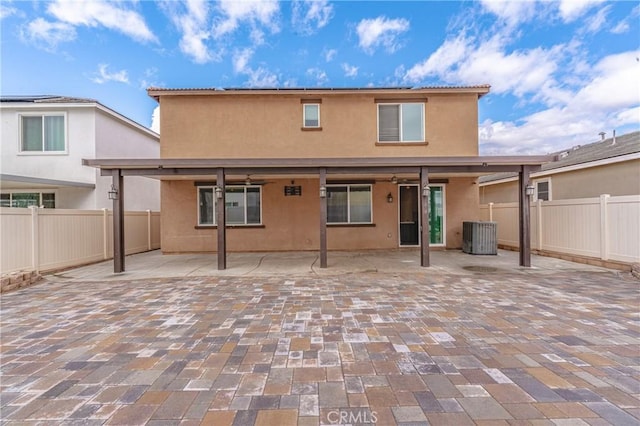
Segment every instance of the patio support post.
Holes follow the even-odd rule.
[[[526,193],[526,188],[530,183],[530,166],[522,165],[519,174],[519,249],[519,265],[525,267],[531,267],[531,247],[530,224],[530,202],[529,197]]]
[[[327,268],[327,193],[326,188],[327,172],[326,168],[320,168],[319,171],[320,204],[320,268]]]
[[[113,233],[114,267],[114,273],[120,273],[125,271],[125,254],[124,219],[124,180],[122,174],[121,169],[112,169],[112,185],[116,195],[113,200]]]
[[[217,173],[216,186],[214,196],[216,200],[216,213],[217,235],[217,252],[218,270],[226,270],[226,201],[225,178],[225,172],[224,168],[218,168]]]
[[[430,197],[430,192],[428,174],[428,167],[420,167],[420,186],[419,191],[421,203],[421,218],[420,222],[421,226],[421,267],[430,267],[430,234],[429,219]]]

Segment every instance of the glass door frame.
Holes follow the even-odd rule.
[[[397,229],[398,231],[398,247],[402,248],[405,247],[421,247],[421,237],[422,233],[418,232],[418,242],[417,245],[409,245],[401,243],[401,218],[400,214],[401,204],[401,189],[406,186],[418,188],[417,197],[418,208],[420,211],[421,207],[419,185],[417,184],[398,184],[397,196],[398,204]],[[446,189],[444,184],[431,184],[429,188],[440,188],[442,195],[442,218],[441,222],[442,230],[441,229],[442,237],[442,243],[430,243],[430,246],[437,247],[446,247]],[[421,229],[422,224],[420,220],[421,215],[419,210],[418,219],[418,231]],[[432,198],[430,197],[430,203]]]

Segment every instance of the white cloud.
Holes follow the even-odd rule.
[[[475,39],[461,36],[446,40],[437,50],[424,61],[413,66],[405,73],[405,81],[419,83],[432,76],[451,83],[470,85],[485,83],[491,83],[493,93],[513,93],[517,96],[539,92],[540,88],[550,83],[557,68],[556,60],[565,46],[555,46],[549,49],[540,48],[518,50],[507,52],[504,39],[500,34],[480,43]]]
[[[526,116],[516,121],[494,121],[488,120],[481,124],[479,131],[481,150],[484,154],[527,154],[553,152],[572,144],[583,143],[594,140],[599,132],[629,126],[637,129],[640,118],[640,81],[636,78],[640,73],[640,62],[636,59],[640,55],[639,51],[630,51],[619,54],[610,55],[591,65],[590,74],[584,83],[570,94],[562,103]]]
[[[326,0],[292,0],[292,26],[301,34],[309,35],[314,33],[328,24],[333,15],[333,6]]]
[[[213,33],[216,39],[235,31],[243,21],[249,22],[254,30],[260,25],[265,27],[273,33],[279,32],[278,18],[279,6],[278,1],[270,0],[255,1],[249,0],[242,1],[232,0],[220,0],[218,7],[218,11],[223,15],[217,18],[214,24]]]
[[[99,64],[97,74],[90,80],[98,84],[103,84],[111,81],[123,83],[128,84],[129,82],[128,74],[126,70],[122,70],[114,72],[109,72],[108,70],[109,64]]]
[[[330,62],[335,58],[337,54],[337,50],[335,49],[330,49],[326,50],[326,48],[323,52],[324,57],[326,62]]]
[[[144,75],[142,79],[140,79],[140,89],[146,89],[150,87],[159,87],[163,85],[155,81],[158,73],[158,68],[154,67],[150,67],[144,71]]]
[[[351,65],[347,63],[343,63],[341,66],[344,72],[346,77],[350,77],[355,78],[358,74],[358,67]]]
[[[12,2],[10,0],[8,1],[4,0],[6,1],[0,2],[0,20],[1,20],[10,16],[19,14],[19,10],[17,8],[10,6]]]
[[[481,3],[484,9],[492,13],[511,26],[516,25],[520,23],[529,21],[536,16],[536,5],[535,1],[519,1],[497,0],[481,0]]]
[[[615,27],[611,29],[611,32],[615,34],[622,34],[628,32],[630,28],[629,21],[637,20],[640,15],[640,5],[637,5],[631,12],[627,17],[618,23]]]
[[[122,6],[128,3],[118,2],[108,2],[100,0],[80,1],[58,0],[49,4],[46,10],[60,21],[74,26],[103,27],[120,32],[140,42],[158,42],[157,38],[148,27],[142,15],[134,10]]]
[[[327,84],[329,80],[327,76],[326,72],[318,68],[311,68],[307,69],[306,74],[310,77],[315,80],[315,85],[320,87],[325,86]]]
[[[243,73],[247,71],[249,61],[254,53],[253,50],[254,49],[246,48],[235,52],[232,60],[234,72],[239,73]]]
[[[408,20],[404,19],[389,19],[383,16],[372,19],[363,19],[357,24],[356,31],[359,38],[359,45],[366,53],[371,54],[379,47],[383,47],[387,52],[392,53],[399,49],[401,44],[398,39],[401,34],[409,30],[410,25]]]
[[[60,43],[72,41],[76,38],[76,30],[72,25],[61,22],[49,22],[42,18],[37,18],[29,23],[21,29],[20,34],[22,40],[48,51],[53,51]]]
[[[470,40],[461,35],[455,38],[447,39],[437,50],[421,63],[415,65],[407,71],[405,76],[406,80],[413,82],[418,82],[426,78],[436,76],[446,77],[449,70],[465,58],[467,51],[472,48]]]
[[[584,26],[584,30],[589,33],[595,33],[601,30],[607,21],[607,15],[611,9],[611,5],[601,8],[595,15],[588,17],[585,21]]]
[[[605,0],[561,0],[558,5],[559,11],[561,17],[565,23],[573,22],[587,12],[591,8],[596,5],[604,1]]]
[[[250,87],[267,88],[277,87],[279,79],[277,75],[271,72],[266,68],[262,66],[255,68],[249,67],[249,62],[254,52],[252,48],[246,48],[244,49],[235,51],[232,60],[233,68],[235,73],[246,75],[248,79],[245,84]]]
[[[160,107],[159,105],[154,108],[154,109],[152,113],[150,129],[154,131],[159,134],[160,132]]]
[[[213,55],[205,43],[211,36],[208,23],[209,10],[207,1],[203,0],[189,0],[184,3],[171,2],[163,3],[164,8],[174,24],[182,34],[179,44],[180,50],[189,57],[196,63],[203,64],[220,57]]]

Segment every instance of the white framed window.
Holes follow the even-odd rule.
[[[303,128],[320,128],[320,104],[308,103],[310,104],[303,104]]]
[[[552,180],[548,179],[543,180],[535,181],[535,200],[539,200],[546,201],[552,200],[551,195],[551,181]]]
[[[424,103],[380,103],[378,106],[378,142],[424,142],[425,138],[424,125]]]
[[[225,206],[226,204],[226,215],[225,217],[227,225],[261,225],[261,186],[253,185],[227,185],[225,189],[226,195]],[[216,225],[216,216],[215,212],[217,200],[215,197],[215,186],[198,186],[198,226],[212,226]]]
[[[327,223],[336,224],[363,224],[372,223],[372,186],[369,184],[350,184],[346,185],[327,185]]]
[[[34,114],[23,114],[19,115],[20,127],[20,153],[64,153],[67,151],[66,144],[66,114],[61,112],[54,113]]]
[[[56,197],[54,192],[23,191],[19,192],[4,192],[0,194],[0,207],[27,208],[25,207],[35,206],[47,208],[55,208],[55,201]]]

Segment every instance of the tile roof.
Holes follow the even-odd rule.
[[[542,165],[541,171],[547,171],[569,166],[597,161],[640,152],[640,131],[630,133],[605,139],[597,142],[584,145],[578,145],[571,148],[559,151],[552,154],[557,156],[558,160]],[[482,183],[491,182],[517,176],[515,173],[498,173],[480,177],[479,182]]]
[[[72,97],[52,95],[28,95],[6,96],[0,96],[0,102],[5,103],[75,103],[99,103],[96,100],[87,98]]]

